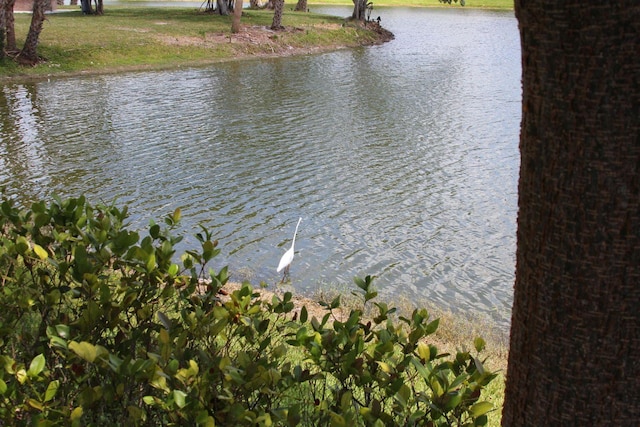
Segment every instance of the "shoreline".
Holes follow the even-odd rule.
[[[418,303],[419,308],[426,308],[432,319],[441,319],[438,329],[428,337],[428,341],[437,346],[441,353],[448,353],[455,354],[458,350],[472,348],[474,339],[480,336],[486,341],[487,345],[483,354],[487,359],[487,366],[496,371],[506,372],[509,343],[509,333],[498,328],[488,319],[481,315],[471,316],[458,315],[427,306]],[[282,298],[285,292],[291,292],[294,309],[291,315],[296,316],[304,305],[307,309],[310,320],[313,316],[320,320],[329,310],[320,304],[321,299],[330,303],[337,295],[341,295],[341,306],[333,311],[333,316],[331,320],[345,321],[351,309],[359,307],[361,303],[351,293],[354,289],[348,291],[330,290],[325,294],[313,294],[300,293],[286,285],[262,287],[257,286],[250,282],[244,282],[249,283],[255,293],[259,294],[258,298],[266,302],[270,302],[274,295]],[[395,316],[410,317],[414,307],[400,301],[389,301],[389,305],[394,307],[398,310]],[[222,287],[221,300],[228,300],[227,295],[242,287],[242,283],[234,281],[229,281]],[[372,316],[371,307],[365,311],[365,316]]]
[[[49,35],[45,27],[38,49],[43,60],[33,67],[25,67],[12,63],[12,58],[5,58],[2,65],[11,65],[4,69],[0,68],[0,84],[44,81],[53,78],[69,78],[85,76],[107,75],[129,72],[176,70],[184,68],[199,68],[221,63],[320,54],[346,49],[379,45],[393,40],[394,35],[376,22],[356,23],[344,18],[313,14],[296,16],[280,31],[273,30],[263,22],[271,19],[272,11],[261,11],[249,10],[244,13],[239,34],[230,34],[228,24],[230,18],[182,9],[167,7],[154,7],[160,15],[147,17],[136,28],[126,21],[120,25],[118,16],[86,17],[77,12],[48,14],[47,25],[63,26],[69,22],[68,15],[85,27],[89,19],[103,24],[106,19],[114,31],[140,34],[148,39],[137,44],[149,46],[148,53],[143,48],[127,53],[128,46],[137,41],[137,36],[129,36],[129,40],[110,46],[95,40],[89,40],[94,44],[75,41],[70,47],[51,30]],[[176,31],[176,21],[169,16],[171,12],[181,10],[183,14],[191,13],[194,20],[193,28],[188,24]],[[210,18],[216,26],[209,29],[198,28],[199,20]],[[65,50],[78,52],[70,59],[51,56],[51,50],[56,55]],[[110,8],[114,15],[123,11],[133,15],[136,7]],[[90,60],[97,55],[105,55],[105,60]],[[25,17],[20,24],[23,28],[30,19]],[[195,51],[192,56],[184,51]],[[108,60],[117,55],[116,61]],[[53,21],[62,16],[59,23]],[[16,33],[20,26],[16,21]]]

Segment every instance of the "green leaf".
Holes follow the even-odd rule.
[[[78,355],[78,356],[87,361],[93,363],[98,357],[108,353],[104,347],[99,346],[95,346],[90,343],[84,341],[79,343],[75,341],[71,341],[68,345],[68,348]]]
[[[34,244],[33,247],[33,249],[37,256],[42,260],[44,260],[48,258],[48,254],[46,250],[39,245],[38,244]]]
[[[432,334],[437,330],[439,323],[439,319],[435,319],[435,320],[429,323],[426,327],[426,335],[428,335]]]
[[[78,406],[80,407],[76,407],[72,412],[71,411],[70,418],[72,422],[79,421],[81,418],[83,414],[83,408],[82,406]]]
[[[447,401],[444,407],[445,411],[449,411],[455,408],[459,405],[462,400],[462,394],[459,392],[453,392],[455,393],[451,393],[447,394]]]
[[[27,380],[28,378],[27,373],[25,369],[19,369],[16,373],[16,378],[20,384],[24,384]]]
[[[392,372],[392,369],[390,365],[385,362],[380,361],[376,361],[382,371],[388,374]]]
[[[176,264],[171,264],[167,271],[168,275],[172,277],[174,277],[178,274],[179,270],[179,266]]]
[[[475,349],[479,352],[483,351],[486,345],[486,343],[484,339],[480,337],[477,337],[474,341],[474,345]]]
[[[428,361],[432,358],[430,358],[430,353],[431,353],[429,345],[422,341],[420,341],[417,346],[418,354],[422,360]]]
[[[420,375],[426,380],[430,377],[430,373],[427,369],[420,361],[415,358],[414,357],[411,361]]]
[[[32,360],[28,371],[27,374],[30,377],[35,377],[39,375],[43,370],[45,366],[45,358],[43,354],[39,354]]]
[[[163,313],[162,312],[158,312],[157,315],[159,319],[163,325],[166,330],[169,331],[171,330],[172,323],[170,319]]]
[[[470,409],[471,415],[472,413],[473,418],[477,418],[483,415],[484,415],[493,409],[494,407],[492,403],[485,401],[484,402],[480,402],[473,405]]]
[[[307,321],[308,317],[308,312],[306,306],[303,305],[300,312],[300,316],[299,319],[301,323],[305,323]]]
[[[28,242],[26,238],[24,236],[20,236],[16,239],[15,248],[16,250],[19,254],[24,255],[30,247]]]
[[[1,379],[0,380],[0,395],[5,394],[7,390],[7,386],[5,382]]]
[[[159,341],[160,343],[165,345],[169,343],[170,339],[169,334],[166,329],[161,329],[159,335]]]
[[[197,416],[196,418],[196,422],[198,426],[211,427],[215,427],[215,422],[213,417],[209,415],[208,411],[204,410],[206,411],[200,411]]]
[[[477,370],[480,375],[484,375],[485,373],[485,371],[482,363],[478,358],[474,357],[473,358],[473,359],[475,366]]]
[[[150,236],[154,239],[156,239],[159,237],[160,233],[160,227],[158,224],[154,224],[149,228],[149,232]]]
[[[56,331],[59,337],[66,339],[68,339],[70,330],[68,325],[60,324],[59,324],[55,326]]]
[[[156,260],[155,253],[154,255],[153,253],[148,256],[146,264],[146,268],[147,272],[152,272],[155,270],[156,266]]]
[[[39,411],[43,411],[44,409],[44,405],[40,402],[34,399],[30,398],[28,399],[27,400],[27,404],[33,408],[39,410]]]
[[[44,402],[47,402],[53,399],[60,385],[59,380],[55,380],[50,382],[45,392],[45,395]]]
[[[187,394],[182,391],[178,390],[174,390],[173,393],[174,400],[177,406],[182,409],[186,404],[186,395]]]

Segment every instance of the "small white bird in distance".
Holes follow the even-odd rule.
[[[277,273],[284,269],[284,273],[283,278],[281,284],[285,279],[288,276],[291,263],[294,257],[294,251],[295,239],[297,234],[298,228],[302,218],[299,218],[298,222],[296,226],[293,238],[291,247],[285,252],[281,259],[277,268]]]

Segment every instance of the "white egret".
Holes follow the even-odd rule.
[[[282,282],[284,282],[285,278],[289,273],[289,268],[292,261],[294,257],[294,250],[295,240],[297,233],[298,227],[300,223],[302,218],[299,218],[298,222],[296,226],[293,238],[291,247],[285,252],[281,259],[277,268],[277,273],[284,269],[284,273],[283,277]]]

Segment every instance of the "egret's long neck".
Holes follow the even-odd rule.
[[[296,226],[296,227],[293,238],[292,243],[292,249],[294,246],[298,228],[301,221],[301,218],[299,218],[299,220]]]

